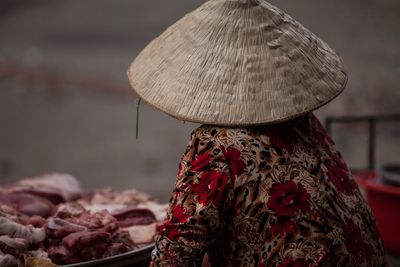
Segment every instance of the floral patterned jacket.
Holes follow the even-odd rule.
[[[153,253],[151,266],[200,266],[204,255],[207,252],[211,266],[246,266],[309,267],[316,266],[365,267],[386,266],[383,246],[372,214],[364,201],[350,172],[333,142],[316,117],[310,114],[279,124],[240,128],[228,128],[203,125],[193,132],[190,143],[182,158],[166,220],[160,227],[158,239]]]

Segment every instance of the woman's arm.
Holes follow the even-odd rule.
[[[165,222],[159,227],[159,235],[152,256],[152,261],[151,266],[200,266],[207,246],[214,240],[215,234],[223,225],[223,221],[221,218],[221,210],[226,198],[227,189],[232,185],[225,148],[216,140],[211,136],[204,135],[204,132],[200,135],[195,132],[181,161],[180,166]]]

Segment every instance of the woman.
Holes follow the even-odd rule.
[[[193,134],[188,147],[182,158],[166,219],[160,228],[151,266],[199,266],[206,251],[212,266],[277,266],[281,267],[326,266],[386,266],[383,247],[371,212],[365,203],[350,172],[326,131],[311,112],[335,98],[345,87],[347,76],[341,59],[329,46],[283,12],[263,0],[210,0],[198,9],[184,17],[146,47],[132,64],[128,74],[131,83],[139,96],[157,108],[180,120],[204,123]]]

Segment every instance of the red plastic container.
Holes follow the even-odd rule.
[[[366,173],[355,174],[356,179],[360,186],[365,192],[366,198],[374,214],[385,246],[388,251],[396,254],[400,254],[400,187],[382,183],[381,177],[375,172],[366,172]]]

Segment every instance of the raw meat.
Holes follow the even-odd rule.
[[[49,216],[54,206],[51,202],[44,198],[36,196],[31,194],[20,192],[20,193],[7,191],[0,189],[0,202],[2,206],[7,206],[11,208],[16,210],[21,213],[28,216],[33,215]]]
[[[105,257],[114,256],[123,253],[131,251],[135,248],[137,248],[137,244],[134,243],[130,237],[129,233],[128,232],[121,229],[115,233],[112,238],[112,242],[108,247],[104,254],[103,253],[103,258]]]
[[[38,215],[33,215],[24,221],[24,224],[27,225],[31,225],[36,228],[40,228],[43,227],[46,222],[46,219]]]
[[[137,207],[139,208],[151,210],[154,214],[156,218],[157,221],[164,221],[166,215],[167,209],[169,205],[167,204],[161,204],[157,202],[153,201],[146,201],[148,202],[139,203]]]
[[[156,220],[155,216],[154,215],[150,210],[146,209],[139,209],[135,207],[128,207],[123,209],[117,210],[112,213],[112,216],[116,218],[118,220],[119,226],[124,227],[128,227],[134,225],[147,225],[155,222]]]
[[[62,238],[70,234],[78,232],[86,231],[87,229],[86,227],[72,223],[66,220],[57,218],[49,218],[46,227],[46,232],[48,237],[51,237]]]
[[[20,192],[22,191],[41,196],[51,201],[55,204],[63,202],[71,201],[75,200],[81,196],[83,192],[79,183],[76,178],[72,176],[67,174],[62,174],[55,173],[51,174],[46,174],[42,176],[33,178],[29,178],[18,181],[15,185],[10,187],[14,191]]]
[[[67,251],[66,255],[73,255],[72,261],[69,257],[64,259],[60,258],[61,261],[53,261],[56,263],[73,263],[101,258],[107,249],[111,242],[111,234],[106,232],[97,231],[91,232],[83,231],[85,232],[81,232],[73,233],[67,236],[62,240],[62,245],[66,252]],[[64,256],[60,254],[58,257]],[[50,255],[51,257],[55,255]]]
[[[138,245],[147,244],[153,242],[156,235],[158,223],[151,223],[153,224],[145,225],[136,225],[125,228],[123,229],[127,231],[128,231],[132,240]]]
[[[130,238],[128,233],[122,231],[118,224],[117,219],[112,216],[108,211],[104,210],[95,213],[91,213],[85,210],[75,202],[70,204],[62,204],[57,210],[55,217],[48,218],[45,226],[47,237],[47,252],[54,263],[61,264],[68,264],[97,259],[130,251],[136,247]]]
[[[13,221],[7,217],[3,217],[0,213],[0,235],[7,235],[13,238],[20,238],[24,239],[30,243],[28,244],[35,244],[43,241],[46,237],[46,235],[44,229],[39,228],[35,228],[31,225],[25,226]]]
[[[118,210],[129,207],[134,207],[142,209],[147,209],[153,212],[155,216],[157,221],[163,221],[165,217],[166,211],[168,207],[168,204],[160,204],[152,197],[145,193],[139,192],[133,189],[125,190],[121,192],[116,192],[109,188],[103,189],[98,189],[86,194],[80,199],[78,201],[85,209],[93,211],[98,211],[102,208],[107,209],[109,212],[114,213]]]
[[[58,266],[51,262],[51,260],[45,258],[32,256],[30,255],[23,255],[23,256],[18,258],[18,267],[56,267]]]
[[[78,217],[84,213],[86,213],[87,212],[85,208],[79,204],[75,202],[70,202],[72,203],[64,203],[57,206],[56,207],[53,211],[54,216],[60,218],[65,218]]]
[[[110,188],[106,188],[104,189],[98,189],[88,193],[83,196],[80,201],[82,201],[82,205],[106,204],[106,205],[113,204],[130,205],[135,206],[141,203],[144,203],[153,200],[151,196],[145,193],[139,192],[133,189],[123,191],[119,192],[114,191]]]
[[[4,236],[0,236],[0,249],[3,253],[8,254],[15,256],[18,256],[19,254],[27,252],[28,243],[25,239],[17,238],[12,238],[8,236],[2,235]]]
[[[57,264],[72,264],[116,255],[133,250],[141,246],[154,242],[158,221],[162,220],[165,215],[167,205],[160,205],[149,195],[133,190],[125,190],[121,192],[117,192],[110,189],[99,189],[83,195],[78,181],[70,175],[58,174],[50,174],[39,177],[26,179],[0,188],[0,266],[25,267],[41,266],[46,267],[53,267]]]
[[[100,212],[98,211],[106,210],[111,213],[116,212],[114,211],[120,210],[126,208],[126,205],[120,204],[95,204],[91,205],[87,204],[83,207],[91,213]]]
[[[7,254],[5,254],[0,251],[0,266],[3,267],[17,267],[17,262],[15,257],[11,255]]]
[[[10,207],[23,214],[30,216],[35,215],[39,215],[43,217],[49,217],[55,205],[67,201],[71,201],[76,199],[83,193],[78,182],[74,177],[64,174],[49,174],[40,177],[21,180],[0,189],[0,205]]]

